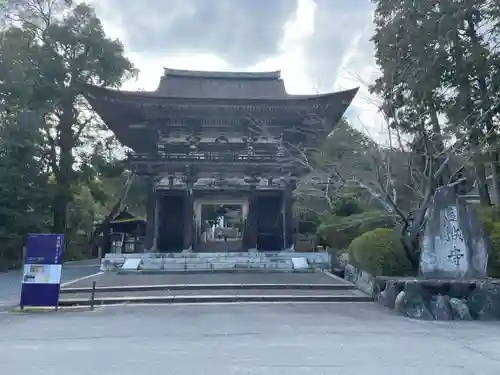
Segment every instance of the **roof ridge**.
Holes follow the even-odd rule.
[[[164,77],[169,76],[185,77],[200,78],[210,78],[233,79],[262,79],[281,80],[281,70],[273,71],[263,71],[259,72],[243,71],[208,71],[190,70],[176,69],[164,67]]]

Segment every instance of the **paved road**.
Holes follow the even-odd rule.
[[[500,366],[500,324],[475,322],[419,322],[392,315],[390,311],[371,303],[338,303],[334,304],[271,304],[150,306],[106,307],[95,311],[24,314],[0,314],[0,352],[2,356],[2,373],[19,375],[72,374],[87,375],[99,373],[108,375],[167,374],[187,375],[206,374],[296,375],[321,374],[420,375],[424,373],[447,375],[496,375]]]
[[[16,270],[5,273],[0,273],[0,306],[5,305],[10,305],[18,302],[20,294],[21,282],[21,271]],[[73,262],[63,265],[62,280],[63,283],[69,281],[92,274],[99,272],[99,264],[97,260],[84,260],[86,261]]]

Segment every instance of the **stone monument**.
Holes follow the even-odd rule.
[[[419,265],[420,275],[427,278],[472,279],[480,279],[487,277],[487,266],[489,242],[485,235],[481,224],[473,208],[459,198],[452,187],[442,186],[436,190],[426,214],[426,220]]]

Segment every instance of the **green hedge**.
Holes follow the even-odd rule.
[[[375,276],[395,276],[411,274],[412,270],[407,258],[398,233],[388,228],[378,228],[364,233],[353,239],[348,248],[349,258],[349,262],[355,266]],[[496,207],[489,207],[485,208],[480,208],[478,212],[486,234],[490,237],[491,243],[491,251],[489,255],[488,266],[488,275],[491,277],[500,278],[500,208]],[[330,226],[323,226],[323,233],[328,233],[331,237],[328,239],[333,242],[338,242],[339,238],[343,241],[349,241],[349,238],[342,238],[339,236],[349,234],[354,235],[357,230],[361,232],[366,229],[361,225],[355,225],[349,228],[346,221],[343,225],[335,224],[330,224]],[[358,215],[351,215],[349,221],[355,221]],[[368,227],[374,222],[368,221]]]
[[[490,237],[491,243],[491,249],[488,260],[488,276],[498,278],[500,278],[500,208],[495,206],[493,207],[483,207],[479,208],[478,213],[485,232]]]
[[[478,214],[481,221],[484,229],[486,233],[490,234],[493,230],[496,225],[500,224],[500,209],[496,207],[480,207],[478,210]]]
[[[332,249],[346,249],[354,239],[363,233],[378,228],[389,228],[393,226],[394,220],[392,216],[380,211],[369,211],[344,217],[340,216],[332,216],[326,219],[325,222],[318,227],[318,234],[325,243]]]
[[[500,278],[500,223],[496,223],[491,230],[489,234],[491,241],[492,247],[488,259],[488,276],[498,278]]]
[[[408,260],[399,236],[393,229],[383,228],[379,228],[367,232],[354,239],[351,243],[348,249],[349,257],[349,262],[356,267],[369,273],[373,276],[399,276],[411,274],[412,270],[411,266]]]

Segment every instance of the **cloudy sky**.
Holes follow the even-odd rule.
[[[281,70],[288,92],[294,94],[303,94],[348,89],[360,86],[360,92],[348,112],[348,117],[355,126],[368,132],[376,138],[382,129],[382,119],[378,116],[373,100],[367,95],[366,83],[371,81],[376,74],[373,58],[373,48],[369,40],[373,32],[372,20],[373,4],[368,0],[126,0],[92,0],[93,4],[109,35],[121,39],[129,57],[141,71],[138,80],[125,85],[126,89],[155,90],[164,67],[184,69],[209,70],[251,70],[256,71]]]

